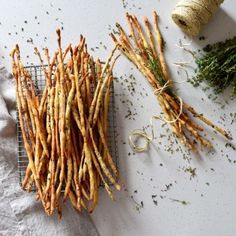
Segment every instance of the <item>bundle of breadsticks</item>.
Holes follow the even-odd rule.
[[[197,151],[196,143],[211,148],[212,144],[200,134],[204,129],[195,122],[188,113],[199,119],[207,125],[213,128],[217,132],[229,139],[231,138],[225,130],[215,125],[205,117],[183,101],[176,93],[174,89],[173,82],[170,77],[168,71],[164,56],[164,41],[159,28],[158,21],[158,16],[156,12],[154,12],[154,28],[146,16],[144,19],[145,28],[142,27],[136,16],[132,15],[126,14],[129,30],[128,34],[117,22],[116,26],[119,32],[119,37],[117,37],[112,33],[111,36],[113,40],[123,54],[134,64],[135,64],[140,71],[146,78],[151,85],[164,114],[163,120],[171,126],[173,132],[181,141],[185,145],[192,150]]]
[[[94,61],[93,57],[88,53],[85,39],[82,35],[78,46],[73,47],[69,45],[64,51],[61,46],[61,32],[57,29],[58,41],[58,49],[50,59],[48,48],[44,49],[47,66],[43,66],[44,62],[40,53],[36,47],[35,52],[39,58],[46,80],[46,85],[41,96],[37,90],[34,80],[21,61],[20,50],[18,44],[11,52],[13,73],[16,83],[16,93],[19,119],[24,143],[29,162],[22,185],[22,187],[30,191],[34,183],[37,193],[37,198],[41,201],[46,213],[50,215],[57,209],[60,217],[62,213],[62,200],[69,198],[73,206],[80,211],[84,209],[92,213],[98,201],[99,184],[103,183],[109,196],[113,199],[112,185],[119,191],[121,186],[117,183],[118,172],[109,150],[108,129],[108,118],[110,95],[113,77],[112,71],[117,57],[113,57],[115,48],[112,52],[104,66],[99,60]]]

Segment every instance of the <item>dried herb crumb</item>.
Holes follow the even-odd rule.
[[[236,150],[236,147],[231,143],[227,142],[225,145],[226,148],[230,147],[231,148],[234,150]]]
[[[204,36],[200,36],[199,38],[200,42],[201,40],[205,40],[207,38]]]
[[[190,204],[190,202],[183,200],[174,199],[170,199],[171,201],[181,203],[182,205],[186,205]]]
[[[165,187],[166,188],[160,191],[164,192],[168,192],[166,191],[171,190],[169,189],[173,186],[171,182],[170,184],[166,184]]]
[[[27,43],[29,43],[33,44],[33,40],[34,39],[30,38],[28,40],[27,38]]]
[[[157,200],[153,200],[153,202],[157,207],[158,205],[158,204]]]
[[[190,179],[194,178],[195,176],[196,178],[196,168],[188,167],[187,169],[186,167],[184,171],[187,172],[191,173],[190,174]]]

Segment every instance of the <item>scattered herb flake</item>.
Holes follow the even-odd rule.
[[[231,143],[227,142],[225,145],[226,148],[230,147],[231,148],[234,150],[236,150],[236,147]]]
[[[187,205],[191,203],[188,201],[175,199],[170,199],[171,201],[181,203],[183,205]]]

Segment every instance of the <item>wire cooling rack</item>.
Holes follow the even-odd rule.
[[[114,88],[113,83],[110,90],[111,91],[110,98],[109,110],[108,121],[108,127],[109,131],[108,135],[109,143],[109,149],[116,165],[118,168],[118,158],[117,137],[117,130],[116,121],[115,117],[116,117],[115,103]],[[17,120],[17,130],[18,152],[18,164],[19,182],[22,187],[22,183],[25,176],[25,172],[28,165],[28,159],[24,145],[22,134],[19,121],[19,117]],[[45,81],[46,83],[45,77],[43,71],[43,67],[45,66],[40,66],[36,65],[38,66],[31,66],[25,67],[31,75],[35,85],[36,91],[39,96],[41,95],[45,86]],[[34,191],[35,190],[35,186],[33,186],[32,190]]]

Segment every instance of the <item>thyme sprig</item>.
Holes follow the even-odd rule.
[[[161,72],[160,64],[157,59],[156,59],[149,54],[148,63],[148,67],[152,72],[155,76],[156,80],[158,81],[161,86],[165,86],[163,85],[167,82],[166,81],[163,77],[162,70]]]
[[[153,55],[152,51],[147,48],[146,47],[145,51],[147,54],[148,58],[147,62],[147,66],[151,71],[157,81],[162,88],[166,83],[167,81],[162,71],[161,63],[158,57],[154,55]],[[174,95],[173,88],[173,86],[168,86],[164,91],[170,95]]]
[[[228,87],[232,87],[232,92],[235,96],[236,92],[236,35],[234,38],[226,40],[225,42],[219,42],[212,45],[208,45],[202,50],[206,53],[201,57],[197,58],[196,63],[198,67],[197,73],[195,77],[193,78],[192,82],[194,86],[198,86],[202,82],[207,82],[208,86],[212,88],[217,95],[222,92]]]

